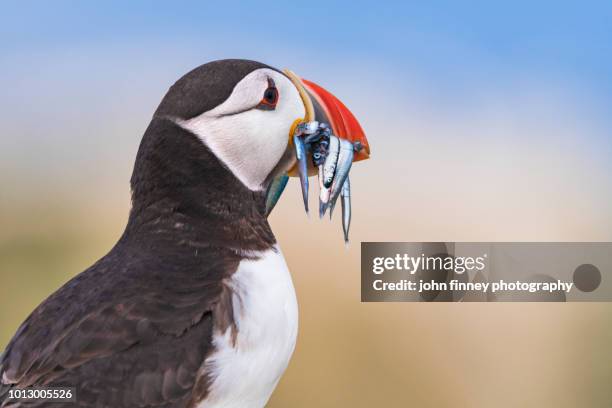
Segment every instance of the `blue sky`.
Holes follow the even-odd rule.
[[[448,103],[465,103],[465,94],[525,80],[544,81],[576,93],[572,96],[605,118],[612,98],[612,5],[605,1],[527,1],[497,2],[483,1],[377,2],[333,2],[316,0],[302,3],[285,1],[233,2],[154,2],[92,2],[64,1],[3,4],[0,16],[0,44],[3,51],[0,61],[27,56],[44,64],[44,59],[55,53],[90,54],[114,49],[144,59],[154,54],[164,59],[158,64],[170,64],[182,57],[191,67],[212,58],[239,57],[257,59],[281,66],[330,65],[339,69],[369,72],[373,69],[383,77],[394,76],[394,88],[410,90],[410,79],[426,88],[427,95]]]
[[[16,2],[2,5],[0,32],[4,51],[10,53],[45,48],[73,46],[80,43],[94,44],[118,42],[174,42],[194,44],[200,42],[229,42],[242,39],[262,47],[290,47],[305,48],[309,54],[335,52],[351,58],[382,59],[391,64],[413,64],[447,76],[452,71],[495,74],[511,67],[538,70],[552,69],[561,76],[568,75],[610,89],[612,21],[612,5],[607,1],[574,2],[552,1],[514,1],[505,3],[481,1],[433,1],[414,4],[407,2],[345,2],[309,1],[307,7],[291,2],[262,1],[242,3],[232,2],[79,2],[56,1],[52,2]],[[466,52],[479,61],[461,61]]]
[[[506,133],[504,138],[536,138],[559,129],[572,129],[572,137],[588,140],[603,164],[612,152],[612,121],[609,109],[612,99],[612,6],[609,2],[517,1],[508,2],[472,1],[386,2],[272,1],[246,2],[223,1],[158,2],[154,1],[106,2],[57,1],[3,3],[0,15],[0,67],[2,139],[22,128],[25,118],[32,122],[13,143],[26,144],[30,136],[39,144],[43,133],[51,135],[46,142],[51,149],[67,133],[65,123],[52,123],[63,114],[77,112],[82,120],[93,120],[97,114],[115,120],[105,124],[107,134],[126,132],[141,131],[167,87],[181,74],[208,60],[232,57],[256,59],[281,68],[287,67],[334,90],[363,118],[370,129],[393,117],[408,121],[470,122],[469,129],[477,129],[485,119],[504,118],[497,126],[511,130],[513,122],[521,122],[520,131]],[[75,128],[72,137],[78,143],[82,130]],[[138,123],[134,130],[126,124]]]

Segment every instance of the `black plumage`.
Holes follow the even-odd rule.
[[[196,136],[178,126],[171,118],[188,119],[214,107],[228,97],[235,83],[251,71],[265,65],[249,61],[227,60],[207,64],[189,73],[172,87],[160,105],[142,139],[131,180],[132,208],[125,231],[115,247],[97,263],[71,280],[37,307],[22,325],[8,345],[0,360],[0,407],[11,387],[44,386],[69,386],[77,388],[78,406],[131,407],[192,407],[206,396],[210,379],[201,365],[212,350],[211,341],[213,327],[227,328],[233,325],[229,291],[224,282],[236,269],[239,262],[257,251],[273,248],[275,240],[265,216],[265,194],[248,190]],[[43,406],[47,404],[22,402],[20,406]]]

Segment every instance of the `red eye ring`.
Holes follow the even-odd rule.
[[[274,86],[269,86],[265,91],[262,99],[260,103],[260,105],[268,106],[269,107],[274,108],[276,105],[278,101],[279,95],[277,88]]]
[[[263,96],[260,102],[256,107],[257,109],[264,110],[273,110],[275,109],[279,99],[279,94],[278,90],[275,85],[274,81],[270,78],[268,78],[268,86],[264,92]]]

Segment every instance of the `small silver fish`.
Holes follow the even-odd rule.
[[[308,214],[308,193],[309,189],[308,174],[308,153],[311,152],[313,164],[318,170],[318,182],[320,190],[319,197],[319,216],[323,216],[329,207],[330,213],[330,219],[338,198],[341,197],[342,212],[342,224],[345,242],[348,243],[351,218],[351,196],[349,174],[355,153],[363,148],[359,142],[354,143],[331,134],[331,128],[324,123],[311,122],[299,125],[293,138],[297,161],[297,166],[305,209]],[[274,179],[270,188],[266,208],[272,208],[287,182],[283,179]]]
[[[340,149],[340,141],[338,137],[331,135],[329,141],[328,154],[325,160],[323,167],[323,185],[327,188],[331,187],[335,173],[339,155]]]
[[[342,219],[342,223],[345,243],[349,243],[349,232],[351,220],[351,204],[350,183],[350,179],[351,178],[347,177],[343,185],[341,193]]]
[[[354,155],[354,145],[349,141],[341,139],[340,142],[340,150],[333,183],[331,188],[329,205],[331,213],[341,192],[342,188],[351,168]]]

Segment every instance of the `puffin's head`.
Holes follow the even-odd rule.
[[[219,60],[202,65],[182,77],[171,87],[155,113],[155,117],[169,119],[194,135],[251,191],[265,190],[272,179],[277,175],[289,172],[296,162],[292,141],[295,126],[300,122],[315,120],[330,124],[334,134],[341,138],[360,142],[365,148],[355,154],[354,160],[360,160],[368,157],[369,147],[363,131],[351,112],[337,99],[322,88],[310,82],[300,79],[289,71],[283,72],[258,62],[243,60]]]

